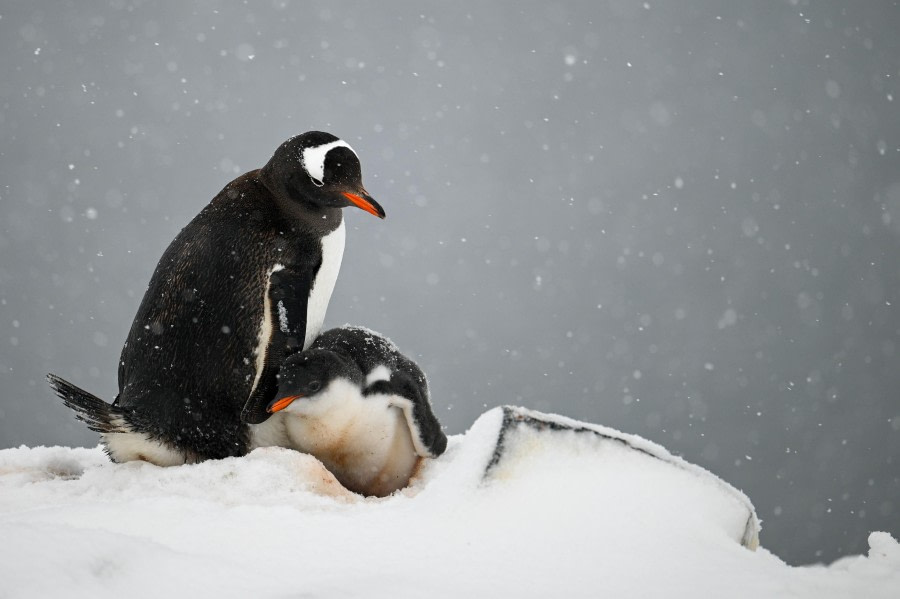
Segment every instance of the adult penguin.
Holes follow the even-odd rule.
[[[308,132],[284,141],[265,166],[234,179],[179,233],[160,259],[137,313],[121,355],[118,373],[119,393],[112,405],[52,374],[47,377],[56,392],[91,429],[99,432],[112,461],[144,460],[160,465],[173,465],[246,454],[250,441],[249,425],[267,419],[266,407],[277,388],[277,369],[287,352],[308,347],[320,331],[342,258],[345,232],[341,208],[353,205],[384,219],[384,210],[362,187],[360,159],[347,143],[326,132]]]

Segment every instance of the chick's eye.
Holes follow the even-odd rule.
[[[308,384],[308,391],[312,393],[318,392],[321,388],[321,382],[317,380],[314,380],[309,383]]]

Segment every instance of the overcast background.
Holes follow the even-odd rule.
[[[2,2],[0,9],[0,445],[95,445],[99,440],[51,395],[43,377],[50,370],[111,401],[116,393],[117,357],[156,262],[176,233],[233,177],[264,164],[281,141],[304,130],[325,129],[347,140],[361,156],[365,185],[389,214],[383,223],[358,210],[348,211],[347,251],[325,325],[363,324],[389,335],[428,372],[438,415],[450,433],[462,433],[485,408],[508,402],[596,422],[651,438],[747,492],[763,520],[762,544],[792,564],[819,561],[866,550],[869,530],[900,531],[900,63],[900,10],[896,2],[668,2],[344,3],[274,1],[250,3]]]

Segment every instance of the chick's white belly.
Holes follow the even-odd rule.
[[[302,404],[295,410],[287,409],[284,413],[284,428],[288,446],[316,457],[327,467],[344,486],[353,491],[367,495],[387,495],[407,485],[419,462],[404,415],[401,410],[390,405],[390,397],[383,395],[362,396],[358,394],[348,393],[339,398],[323,398],[306,402],[299,400],[294,404]]]

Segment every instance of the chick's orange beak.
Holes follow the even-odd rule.
[[[274,413],[282,410],[289,406],[292,402],[302,397],[302,395],[297,395],[293,396],[288,396],[277,400],[270,404],[267,408],[267,413]]]
[[[364,193],[360,195],[348,192],[342,192],[345,197],[353,204],[363,210],[373,215],[383,219],[386,215],[382,207],[372,198],[368,194]]]

